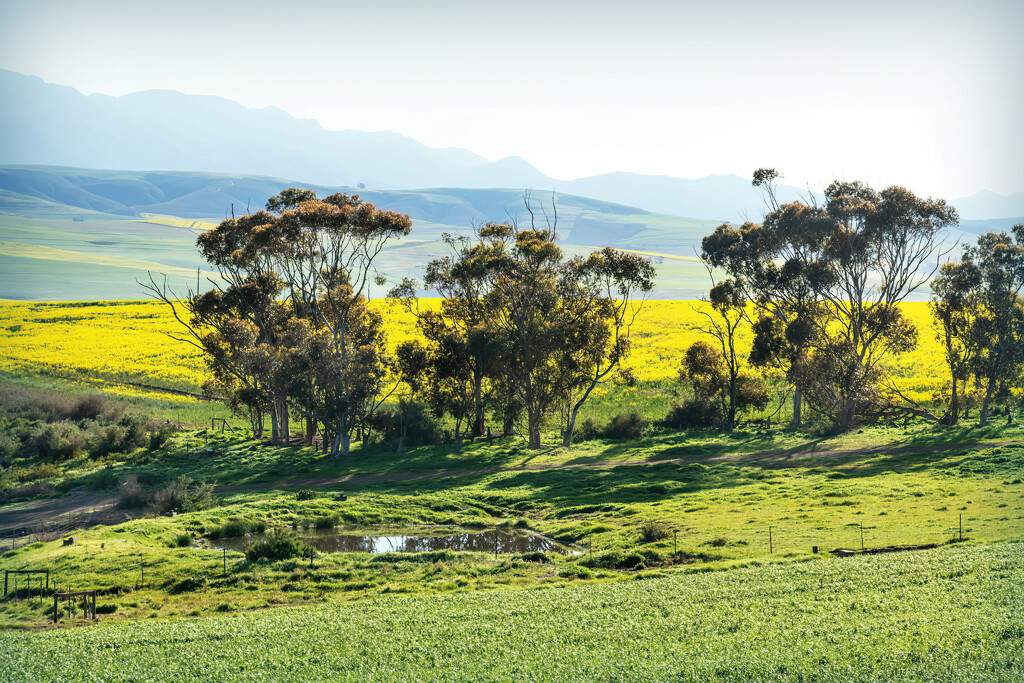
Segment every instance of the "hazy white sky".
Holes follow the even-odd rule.
[[[920,193],[957,198],[984,188],[1006,193],[1024,190],[1024,3],[1017,0],[887,2],[554,2],[433,2],[410,0],[347,2],[138,2],[14,2],[0,0],[0,66],[81,90],[116,95],[150,88],[223,96],[252,107],[275,105],[299,117],[315,118],[327,129],[395,130],[435,147],[462,146],[491,159],[519,155],[554,177],[566,179],[618,170],[696,178],[716,172],[748,175],[757,166],[772,165],[784,171],[788,182],[819,187],[836,177],[903,184]]]

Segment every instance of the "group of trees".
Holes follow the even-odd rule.
[[[409,216],[379,209],[355,195],[333,194],[320,201],[312,191],[290,188],[269,199],[265,210],[225,221],[196,239],[200,254],[219,272],[220,282],[207,292],[191,291],[180,297],[150,278],[149,291],[167,303],[187,333],[179,338],[200,349],[211,373],[206,388],[209,394],[223,397],[231,408],[249,417],[255,437],[263,436],[265,414],[270,416],[272,442],[288,441],[290,417],[294,412],[306,420],[305,439],[310,442],[318,428],[322,430],[324,447],[334,454],[348,452],[354,429],[368,427],[370,418],[388,394],[385,326],[381,314],[368,306],[366,294],[371,281],[384,285],[373,264],[388,241],[411,232]]]
[[[482,435],[487,407],[502,417],[502,433],[512,433],[522,415],[530,448],[541,447],[541,426],[557,415],[564,445],[571,445],[579,412],[596,386],[607,378],[629,352],[629,331],[647,293],[653,288],[655,269],[645,258],[608,248],[568,259],[556,243],[557,214],[539,221],[527,195],[528,227],[510,223],[489,223],[474,229],[471,236],[444,236],[451,253],[428,264],[424,286],[444,297],[437,309],[420,307],[414,282],[405,281],[391,293],[415,313],[423,341],[410,339],[398,348],[399,365],[414,395],[427,401],[436,415],[449,415],[455,422],[457,435],[462,422],[470,424],[470,434]]]
[[[485,434],[488,414],[500,420],[503,435],[525,426],[529,448],[540,448],[542,426],[557,419],[565,446],[571,446],[578,415],[595,388],[617,369],[630,350],[630,328],[653,286],[654,268],[644,257],[608,248],[568,259],[557,243],[557,212],[538,211],[526,195],[528,226],[512,222],[479,224],[468,234],[443,236],[449,252],[426,265],[423,289],[441,296],[440,303],[419,300],[416,281],[405,280],[388,294],[414,316],[420,335],[388,351],[386,308],[368,305],[369,284],[385,285],[374,264],[388,241],[409,234],[412,220],[342,193],[319,199],[313,191],[291,188],[269,199],[265,210],[225,221],[197,239],[199,251],[221,274],[213,289],[179,296],[151,279],[147,287],[170,306],[187,333],[180,338],[201,350],[211,373],[206,389],[249,417],[255,436],[262,436],[267,414],[274,443],[288,440],[291,417],[303,418],[307,443],[320,430],[325,450],[345,454],[355,434],[365,439],[382,426],[381,407],[389,401],[387,425],[400,452],[410,427],[426,413],[451,420],[456,440]],[[1012,233],[987,233],[962,251],[961,260],[944,264],[946,229],[959,219],[945,201],[921,198],[899,186],[877,191],[861,183],[832,182],[820,205],[813,200],[778,203],[775,169],[758,169],[752,183],[763,190],[768,210],[761,223],[722,224],[703,240],[701,254],[710,274],[726,272],[709,292],[698,339],[685,352],[679,374],[693,389],[692,399],[674,408],[669,423],[734,427],[743,411],[764,411],[772,399],[765,376],[781,377],[792,396],[793,425],[801,426],[805,407],[844,430],[865,422],[915,415],[954,424],[975,399],[984,424],[992,405],[1021,387],[1024,359],[1024,226],[1015,226]],[[886,373],[884,359],[915,349],[920,333],[899,305],[931,280],[933,310],[950,373],[942,417],[904,395]],[[741,352],[738,337],[745,327],[754,335],[750,353]]]
[[[415,407],[426,405],[434,416],[453,419],[457,444],[467,424],[473,437],[484,433],[486,412],[503,416],[503,432],[511,433],[523,416],[531,448],[541,446],[541,426],[557,413],[561,418],[564,444],[570,444],[578,412],[597,384],[616,368],[629,349],[629,330],[644,297],[653,287],[654,267],[642,257],[607,249],[582,257],[566,258],[556,243],[557,214],[538,223],[528,196],[525,203],[531,217],[529,227],[493,222],[473,230],[472,236],[444,236],[451,253],[428,264],[424,285],[442,296],[440,307],[419,306],[415,282],[405,281],[390,294],[414,312],[423,339],[404,342],[391,354],[385,342],[389,319],[366,299],[370,283],[385,285],[374,264],[387,242],[411,232],[409,216],[382,210],[354,195],[334,194],[321,200],[312,191],[290,188],[269,199],[265,210],[225,221],[197,239],[199,251],[221,276],[209,292],[189,291],[180,296],[152,278],[147,285],[151,293],[168,304],[186,332],[178,338],[201,350],[210,372],[206,390],[249,418],[255,437],[263,436],[265,416],[269,414],[272,442],[288,441],[290,416],[304,418],[307,443],[319,429],[331,454],[347,454],[354,433],[368,439],[386,400],[397,400],[398,450]]]
[[[939,337],[950,374],[944,398],[946,410],[941,419],[945,424],[955,424],[972,403],[977,403],[981,426],[986,424],[994,401],[1003,401],[1012,412],[1013,392],[1024,390],[1024,300],[1021,295],[1024,284],[1024,224],[1012,227],[1012,234],[1004,231],[986,233],[979,236],[976,244],[965,247],[959,261],[945,263],[932,282],[932,311],[939,328]]]
[[[924,199],[899,186],[877,191],[859,182],[834,182],[826,189],[820,206],[812,199],[781,204],[776,199],[775,182],[782,176],[773,169],[758,169],[752,183],[763,190],[769,209],[760,224],[721,225],[702,241],[702,258],[711,267],[722,269],[730,276],[712,287],[705,331],[715,346],[702,342],[687,351],[686,371],[696,379],[700,366],[721,368],[706,388],[722,398],[724,425],[735,425],[737,410],[767,405],[764,389],[746,368],[775,369],[784,375],[792,389],[794,426],[801,425],[803,403],[844,431],[855,424],[906,415],[931,415],[927,410],[903,396],[884,371],[883,359],[915,349],[919,332],[902,311],[899,304],[929,281],[941,261],[946,228],[959,220],[956,211],[942,200]],[[736,334],[742,324],[751,326],[755,342],[747,359],[736,353]],[[690,356],[705,356],[701,362],[690,362]]]

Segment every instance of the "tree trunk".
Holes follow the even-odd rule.
[[[956,425],[959,419],[959,405],[958,382],[955,377],[952,382],[951,395],[949,407],[947,414],[943,419],[941,423],[948,425]]]
[[[515,426],[515,414],[511,405],[510,405],[506,411],[503,421],[503,436],[511,436],[518,435]]]
[[[281,426],[280,430],[281,434],[282,442],[286,444],[290,441],[290,422],[288,405],[286,396],[282,393],[278,398],[278,408],[280,416]]]
[[[567,448],[571,446],[579,408],[578,405],[572,409],[563,434],[563,440],[562,445]]]
[[[528,429],[529,433],[528,440],[528,448],[533,449],[537,449],[541,448],[540,421],[540,416],[536,410],[532,408],[528,408]]]
[[[473,389],[474,399],[474,418],[471,432],[473,437],[479,437],[483,436],[485,427],[485,419],[482,395],[482,389],[483,375],[479,367],[474,370],[474,385]]]
[[[839,412],[837,422],[837,426],[843,431],[849,431],[854,426],[855,420],[855,414],[856,402],[854,398],[850,397],[845,397],[840,399]]]
[[[802,418],[801,414],[802,406],[802,394],[798,386],[794,386],[793,403],[793,412],[792,425],[794,429],[800,429],[802,426]]]
[[[313,438],[317,429],[317,423],[316,419],[308,415],[306,416],[305,437],[305,441],[306,445],[313,445]]]
[[[334,437],[331,452],[331,456],[348,455],[350,452],[350,438],[347,421],[347,413],[336,420]]]

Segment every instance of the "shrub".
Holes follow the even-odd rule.
[[[95,420],[101,416],[110,412],[110,406],[108,402],[102,395],[96,394],[90,394],[77,399],[67,416],[73,419],[80,420]]]
[[[550,557],[546,553],[539,551],[534,551],[521,554],[520,557],[524,561],[540,563],[551,563]]]
[[[81,452],[85,443],[85,434],[73,423],[66,421],[43,423],[38,426],[32,436],[32,446],[42,457],[51,460],[60,460],[72,458]]]
[[[599,436],[599,430],[595,422],[591,418],[587,417],[582,422],[575,430],[574,437],[577,442],[583,442],[595,439]]]
[[[171,585],[168,592],[174,594],[178,594],[188,592],[192,592],[205,587],[206,583],[205,578],[199,577],[190,577],[181,580]]]
[[[209,530],[207,534],[211,539],[240,537],[250,533],[259,533],[265,531],[266,527],[266,523],[261,520],[250,520],[239,518],[235,518],[229,520],[223,524]]]
[[[157,450],[166,444],[176,431],[175,425],[165,424],[153,430],[149,434],[149,440],[148,449],[152,451]]]
[[[3,500],[10,500],[18,498],[31,498],[44,495],[49,495],[55,492],[55,488],[51,484],[46,483],[37,482],[29,485],[12,488],[3,492],[2,497]]]
[[[311,551],[311,547],[299,539],[289,530],[279,527],[271,530],[263,540],[258,541],[249,547],[246,552],[246,559],[250,562],[256,562],[263,559],[272,560],[281,560],[296,557],[308,556]]]
[[[98,490],[107,489],[117,485],[118,481],[118,476],[112,468],[106,467],[89,476],[86,485],[89,490]]]
[[[5,431],[0,434],[0,467],[9,467],[21,446],[21,442],[19,438],[11,433]]]
[[[301,489],[296,494],[296,500],[303,501],[307,500],[311,500],[317,498],[318,494],[315,490],[311,489]]]
[[[593,573],[585,567],[577,565],[570,565],[558,572],[559,577],[570,579],[588,579],[593,577]]]
[[[123,508],[137,508],[146,505],[149,501],[149,496],[145,491],[134,475],[130,475],[120,487],[119,496],[119,506]]]
[[[64,473],[60,467],[50,463],[40,463],[27,468],[19,468],[11,471],[12,477],[19,482],[30,482],[62,476]]]
[[[119,422],[119,426],[124,428],[124,438],[121,450],[125,452],[132,450],[141,446],[147,442],[149,434],[149,418],[143,414],[132,412],[124,414]]]
[[[169,546],[173,548],[185,548],[191,546],[192,540],[191,535],[185,532],[181,532],[173,535],[169,542]]]
[[[666,415],[662,423],[666,427],[677,429],[714,427],[723,423],[723,417],[720,407],[716,404],[695,400],[691,400],[679,405],[673,405]]]
[[[339,523],[339,517],[336,515],[331,515],[327,516],[319,516],[314,518],[312,524],[313,528],[320,530],[334,528]]]
[[[718,537],[709,542],[714,547],[723,547],[727,545],[728,539],[724,537]]]
[[[96,614],[111,614],[116,612],[118,608],[118,605],[113,603],[108,603],[104,604],[100,604],[96,606]]]
[[[612,439],[636,439],[641,437],[649,424],[647,420],[640,415],[638,411],[630,411],[630,412],[617,415],[613,417],[603,431],[602,436]]]
[[[640,538],[643,543],[651,543],[659,541],[669,537],[671,533],[667,525],[662,522],[653,520],[648,520],[643,522],[639,528]]]
[[[372,426],[379,436],[380,440],[391,450],[397,450],[403,428],[405,437],[404,448],[442,443],[443,439],[442,430],[426,406],[417,402],[408,402],[401,400],[399,408],[378,410],[374,416]]]
[[[216,507],[218,503],[213,496],[213,484],[201,484],[195,489],[189,489],[192,482],[191,476],[183,475],[176,480],[156,493],[154,497],[153,507],[159,512],[191,512]]]

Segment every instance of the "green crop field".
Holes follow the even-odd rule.
[[[723,573],[678,573],[637,581],[444,596],[382,597],[351,604],[336,604],[180,621],[135,622],[96,628],[0,635],[0,665],[7,680],[258,680],[613,681],[694,680],[747,681],[1019,681],[1024,675],[1024,627],[1019,616],[1024,604],[1024,544],[1016,543],[739,569]]]

